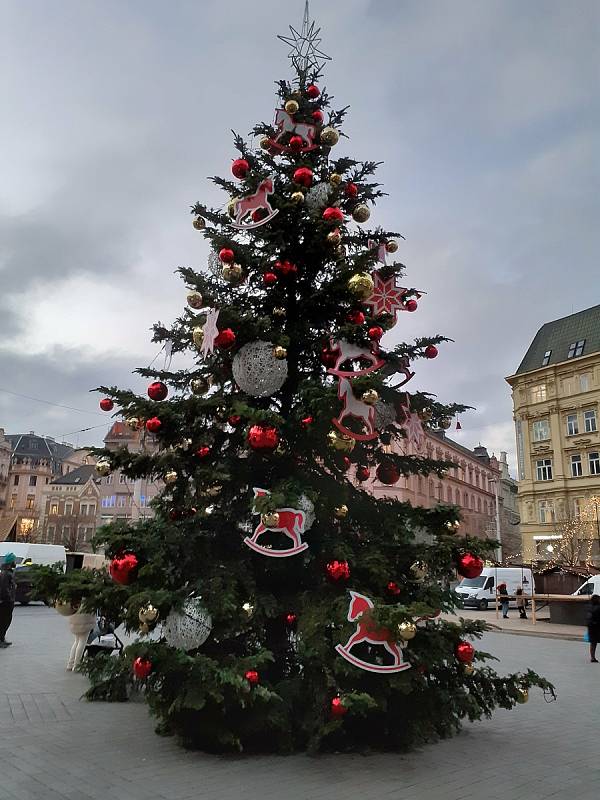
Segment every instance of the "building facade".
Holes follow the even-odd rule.
[[[500,471],[500,523],[502,546],[502,558],[505,562],[520,558],[522,551],[521,520],[518,502],[518,481],[510,475],[506,452],[502,451],[500,455],[499,465]]]
[[[517,446],[519,494],[523,555],[525,561],[550,558],[557,539],[563,539],[566,531],[584,514],[592,517],[584,535],[590,538],[589,547],[593,560],[598,561],[600,473],[600,305],[546,324],[539,330],[515,373],[506,379],[512,390]],[[582,554],[588,551],[588,544],[582,543]]]
[[[0,428],[0,517],[6,510],[8,491],[9,477],[12,447],[10,442],[5,435],[4,428]]]
[[[44,542],[64,545],[68,551],[87,552],[91,551],[91,540],[96,530],[99,516],[100,497],[99,484],[101,479],[97,475],[95,464],[81,466],[70,471],[66,474],[49,482],[42,490],[42,512],[40,522],[40,540]]]

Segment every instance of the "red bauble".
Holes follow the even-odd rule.
[[[313,172],[310,168],[304,167],[300,167],[295,170],[293,174],[293,180],[294,182],[306,187],[310,187],[312,183],[313,177]]]
[[[279,273],[284,277],[286,277],[293,274],[297,274],[298,269],[296,265],[288,260],[279,261],[278,259],[275,264],[275,270]]]
[[[275,426],[255,424],[248,430],[247,441],[251,448],[258,451],[264,451],[269,452],[275,450],[279,443],[280,438],[279,433]]]
[[[347,316],[347,320],[351,323],[356,325],[360,325],[364,324],[365,320],[365,316],[363,312],[359,310],[354,310],[349,312]]]
[[[317,109],[312,112],[312,117],[315,123],[319,124],[323,122],[324,116],[322,111]]]
[[[231,426],[235,427],[240,424],[241,420],[241,416],[239,415],[233,415],[229,416],[228,421]]]
[[[290,149],[295,152],[301,151],[304,146],[304,141],[301,136],[293,135],[290,139],[288,144]]]
[[[348,709],[343,705],[342,699],[338,697],[334,697],[331,701],[330,707],[331,713],[332,718],[341,718],[346,714]]]
[[[127,585],[133,582],[136,576],[138,565],[138,560],[134,553],[129,553],[115,556],[111,561],[109,567],[109,573],[114,581],[122,585]]]
[[[252,212],[251,217],[254,222],[258,222],[268,216],[267,210],[263,208],[259,208]]]
[[[286,625],[291,628],[295,626],[297,622],[297,616],[294,612],[289,612],[284,617]]]
[[[225,349],[232,346],[235,343],[236,339],[235,333],[229,328],[226,328],[220,332],[214,341],[214,345],[219,348]]]
[[[245,672],[245,678],[251,686],[257,685],[259,682],[259,673],[255,670],[249,670]]]
[[[178,509],[173,508],[168,511],[170,520],[175,521],[177,521],[181,519],[183,515],[181,511]]]
[[[307,416],[303,418],[302,417],[301,423],[302,427],[306,429],[307,428],[314,422],[314,417],[310,415]]]
[[[206,445],[199,447],[196,451],[196,456],[202,459],[203,459],[207,458],[210,454],[211,452],[211,448],[207,445]]]
[[[219,258],[222,263],[233,263],[235,256],[233,250],[229,248],[222,248],[219,253]]]
[[[335,207],[327,207],[323,212],[322,216],[323,220],[329,223],[338,223],[343,222],[344,218],[343,212],[339,208]]]
[[[108,398],[105,398],[101,399],[99,404],[101,409],[104,411],[110,411],[114,408],[114,404],[112,400]]]
[[[417,310],[418,304],[416,300],[414,299],[408,299],[404,305],[405,309],[410,312],[413,312]]]
[[[159,418],[153,417],[146,421],[145,426],[148,432],[152,433],[156,433],[160,429],[162,424]]]
[[[400,474],[395,465],[384,463],[377,466],[376,473],[377,479],[382,483],[389,485],[394,484],[400,479]]]
[[[353,199],[357,197],[358,193],[358,187],[355,183],[349,182],[345,187],[345,192],[346,196]]]
[[[332,349],[326,346],[324,346],[321,351],[321,361],[323,365],[329,368],[335,367],[338,358],[339,352],[338,350]]]
[[[371,326],[368,331],[368,337],[373,341],[379,341],[384,334],[384,330],[379,326]]]
[[[342,561],[334,560],[326,564],[326,571],[329,579],[335,582],[346,580],[350,577],[350,569],[347,561]]]
[[[166,385],[160,381],[156,381],[151,384],[148,388],[147,393],[150,399],[157,401],[162,401],[167,397],[168,393],[168,389]]]
[[[231,167],[231,171],[234,176],[239,179],[244,179],[249,171],[249,165],[248,161],[242,158],[239,158],[234,160]]]
[[[153,666],[151,661],[147,658],[137,657],[133,662],[132,668],[135,676],[139,679],[144,679],[148,677],[152,670]]]
[[[388,594],[395,596],[399,595],[401,593],[401,589],[399,585],[394,581],[390,581],[386,587]]]
[[[268,286],[272,285],[276,283],[278,279],[276,273],[268,271],[263,274],[263,280],[264,284]]]
[[[345,473],[349,470],[352,465],[352,463],[349,457],[347,456],[343,456],[341,460],[341,464],[340,467]]]
[[[457,560],[456,568],[458,573],[465,578],[475,578],[482,574],[484,566],[484,561],[479,557],[467,552],[461,555]]]
[[[428,345],[425,349],[424,354],[426,358],[431,359],[436,358],[438,354],[438,348],[433,345]]]
[[[358,466],[356,472],[357,480],[361,481],[365,481],[369,479],[370,475],[370,469],[365,466]]]
[[[456,647],[455,652],[456,658],[462,663],[471,663],[474,658],[475,650],[473,646],[468,642],[464,641],[460,641]]]
[[[311,99],[315,99],[320,96],[320,91],[318,87],[314,84],[307,85],[306,92],[307,96]]]

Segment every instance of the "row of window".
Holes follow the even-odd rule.
[[[114,475],[112,473],[108,475],[107,475],[105,479],[105,484],[110,486],[113,482]],[[122,484],[126,484],[127,482],[127,476],[123,474],[119,474],[119,483]]]
[[[540,523],[554,523],[556,519],[554,500],[542,500],[538,501],[538,519]],[[571,506],[572,513],[575,518],[579,518],[586,503],[585,497],[573,498]],[[600,506],[591,507],[591,512],[592,519],[597,519],[600,511]]]
[[[71,536],[71,526],[66,525],[57,530],[55,526],[48,526],[47,535],[55,541],[58,534],[65,540]],[[90,539],[94,532],[94,528],[87,526],[79,526],[77,529],[77,534],[84,541]]]
[[[586,339],[583,340],[579,340],[570,344],[567,355],[567,359],[579,357],[583,354]],[[549,363],[552,354],[552,350],[547,350],[544,354],[542,361],[542,366],[547,366]]]
[[[588,409],[583,412],[583,426],[580,428],[580,421],[578,413],[572,413],[567,415],[565,420],[566,428],[566,434],[569,436],[577,435],[581,432],[589,433],[598,431],[596,410],[592,409]],[[534,421],[532,428],[533,441],[537,442],[548,440],[551,438],[550,420],[546,419]]]
[[[536,480],[541,481],[546,481],[553,480],[553,458],[547,458],[536,461]],[[596,451],[587,453],[587,460],[588,474],[592,476],[600,475],[600,452]],[[579,477],[583,476],[583,459],[581,454],[573,454],[570,458],[570,463],[571,477]]]
[[[591,386],[591,373],[584,373],[578,376],[571,376],[561,380],[561,396],[568,396],[589,391]],[[545,383],[541,383],[530,387],[529,392],[531,402],[545,402],[548,398],[547,387]]]
[[[89,504],[85,503],[81,503],[79,509],[79,514],[83,516],[94,515],[96,514],[96,504],[94,503]],[[74,505],[70,502],[66,502],[64,506],[64,515],[69,516],[73,514]],[[59,502],[52,502],[50,506],[50,515],[58,515],[59,511]]]
[[[101,508],[112,508],[116,507],[121,508],[131,505],[133,501],[133,496],[130,494],[118,494],[101,498]],[[140,507],[145,507],[150,498],[148,498],[144,495],[140,495],[140,501],[139,503]]]

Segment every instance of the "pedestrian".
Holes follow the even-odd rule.
[[[66,668],[69,671],[74,671],[78,666],[82,659],[84,650],[90,633],[96,626],[96,614],[82,611],[80,606],[77,612],[68,617],[69,626],[74,637],[74,641],[71,648]]]
[[[0,647],[5,648],[11,645],[11,642],[6,641],[6,634],[11,624],[16,595],[16,584],[13,573],[16,563],[16,556],[10,552],[5,555],[2,563],[0,567]]]
[[[523,593],[522,587],[516,588],[516,603],[520,618],[523,619],[527,619],[526,610],[526,599]]]
[[[590,649],[590,657],[591,663],[598,663],[598,659],[596,659],[596,647],[600,639],[600,595],[593,594],[590,599],[591,603],[591,607],[588,613],[587,623],[588,629],[588,634]]]
[[[503,618],[508,618],[509,601],[506,583],[502,583],[498,585],[498,593],[501,605]]]

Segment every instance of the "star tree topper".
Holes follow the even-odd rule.
[[[321,41],[320,28],[315,28],[315,22],[310,20],[309,13],[309,2],[306,0],[301,31],[297,31],[293,26],[289,26],[291,36],[277,36],[280,40],[291,47],[288,56],[297,72],[305,78],[310,71],[319,72],[325,62],[331,60],[330,56],[324,53],[320,48]]]

